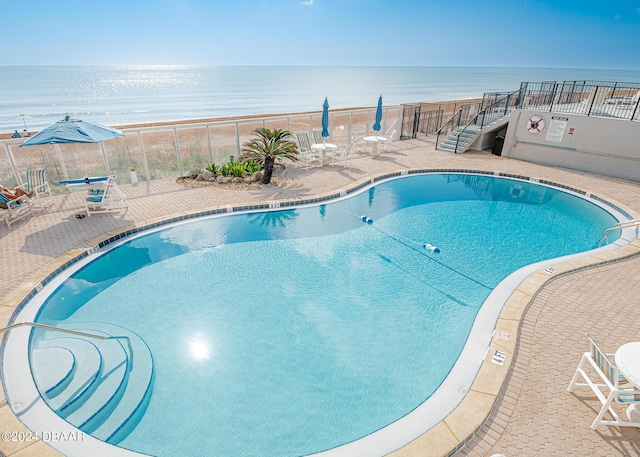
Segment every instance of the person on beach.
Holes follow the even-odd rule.
[[[29,137],[29,133],[25,128],[23,131],[23,137]]]
[[[19,198],[24,195],[31,199],[34,196],[35,192],[27,192],[23,189],[18,187],[16,188],[8,188],[0,185],[0,193],[10,200],[14,200]]]
[[[12,136],[12,138],[20,138],[21,136],[20,134],[16,129],[15,132]]]

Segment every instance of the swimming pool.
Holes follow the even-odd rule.
[[[222,455],[300,455],[325,450],[368,435],[411,412],[436,390],[457,359],[481,305],[500,281],[516,269],[538,261],[589,250],[615,218],[592,203],[542,185],[486,176],[449,174],[414,176],[382,183],[348,199],[319,206],[203,220],[143,235],[88,261],[46,300],[37,322],[108,333],[131,332],[137,361],[141,355],[143,383],[153,384],[153,391],[141,389],[133,421],[118,432],[118,423],[111,424],[115,440],[124,447],[158,455],[180,454],[201,455],[213,448]],[[32,365],[51,354],[61,335],[35,330],[31,342]],[[59,389],[54,379],[46,379],[43,368],[31,367],[37,382]],[[126,368],[111,360],[108,371],[123,379]],[[99,413],[87,429],[100,429],[105,422]],[[106,399],[123,397],[117,381]],[[145,364],[145,344],[153,355],[153,365]],[[426,243],[440,247],[440,254],[423,248]],[[77,401],[67,419],[82,410]],[[127,350],[115,347],[115,357]],[[198,423],[206,425],[201,431],[193,428]],[[188,428],[175,427],[184,421]]]

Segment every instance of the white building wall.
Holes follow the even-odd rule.
[[[640,182],[640,122],[591,116],[564,114],[527,110],[513,110],[502,151],[502,156],[538,163],[591,172]],[[530,119],[535,115],[544,117],[544,125],[538,133],[530,124]]]

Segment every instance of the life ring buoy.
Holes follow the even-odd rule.
[[[543,117],[539,115],[533,115],[529,120],[527,124],[527,130],[531,133],[535,134],[539,133],[543,130],[545,125],[545,121]]]

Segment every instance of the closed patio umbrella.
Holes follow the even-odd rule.
[[[378,101],[377,110],[376,108],[375,122],[372,127],[374,131],[378,132],[381,130],[382,110],[382,96],[381,94]]]
[[[19,147],[26,146],[42,145],[51,144],[56,145],[56,151],[60,157],[59,144],[80,143],[99,143],[105,166],[107,173],[110,173],[104,148],[103,141],[110,139],[125,136],[119,130],[99,124],[71,118],[68,114],[65,118],[59,121],[39,132],[22,143]]]
[[[327,97],[325,97],[325,100],[323,104],[322,121],[322,130],[321,135],[323,139],[323,143],[326,137],[329,137],[329,132],[328,128],[329,120],[329,116],[328,112],[329,106]]]

